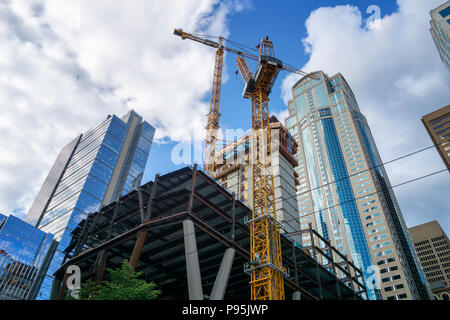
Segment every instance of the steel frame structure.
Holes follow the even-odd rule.
[[[159,177],[122,197],[118,201],[104,207],[99,212],[89,215],[73,232],[73,238],[66,250],[66,258],[64,264],[56,271],[52,294],[53,299],[65,297],[67,276],[66,269],[71,265],[77,265],[81,268],[83,281],[89,278],[99,283],[106,277],[105,267],[118,267],[124,259],[128,259],[137,271],[142,271],[147,279],[155,282],[163,292],[163,299],[192,299],[187,285],[189,277],[184,239],[187,235],[183,233],[183,223],[189,219],[195,227],[195,234],[202,291],[206,293],[211,291],[225,250],[229,248],[234,249],[236,253],[226,288],[224,299],[250,299],[248,277],[242,268],[243,264],[251,262],[249,246],[250,231],[243,221],[252,211],[215,181],[195,167],[187,167]],[[281,252],[287,267],[293,271],[284,282],[285,290],[289,295],[299,291],[303,299],[309,300],[332,299],[361,299],[361,294],[357,293],[323,266],[316,263],[310,252],[282,235],[280,239]],[[355,268],[354,274],[362,273]],[[209,294],[202,294],[207,299]]]

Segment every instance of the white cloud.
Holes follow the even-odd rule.
[[[244,10],[246,2],[209,0],[173,1],[157,0],[153,1],[135,0],[110,2],[81,0],[70,3],[58,0],[38,1],[23,0],[19,1],[0,0],[0,151],[0,211],[8,214],[14,211],[22,213],[27,209],[61,148],[78,134],[85,131],[110,114],[122,115],[132,107],[157,129],[156,138],[179,141],[188,136],[195,127],[203,128],[208,106],[205,96],[209,93],[214,60],[214,49],[189,41],[184,41],[172,34],[175,27],[180,27],[189,32],[228,36],[226,21],[228,14]]]
[[[310,60],[301,69],[307,71],[322,70],[331,76],[338,72],[342,73],[354,92],[362,112],[367,118],[382,159],[386,161],[430,145],[431,141],[420,120],[422,116],[446,105],[450,102],[450,74],[440,60],[429,30],[429,11],[440,4],[443,0],[398,0],[398,11],[374,21],[371,26],[367,27],[363,16],[357,7],[349,6],[323,7],[312,12],[306,22],[307,36],[303,41]],[[447,200],[450,189],[448,174],[443,174],[400,188],[396,191],[403,213],[408,224],[425,222],[440,216],[440,222],[450,229],[450,219],[445,215],[449,209]],[[392,185],[444,168],[442,161],[435,151],[432,150],[386,166]],[[298,80],[298,76],[288,75],[282,82],[282,97],[286,103],[291,97],[290,87]],[[428,211],[434,211],[433,215],[423,215],[423,207],[429,207]],[[411,203],[422,203],[414,207]]]
[[[285,109],[277,113],[274,113],[274,115],[283,125],[285,121],[285,120],[289,115],[289,110],[287,109]]]

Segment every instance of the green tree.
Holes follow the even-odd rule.
[[[124,259],[120,268],[112,269],[108,268],[106,271],[110,273],[110,281],[103,281],[101,284],[97,285],[91,280],[86,281],[81,287],[80,294],[80,300],[155,300],[161,292],[160,290],[156,290],[156,284],[152,282],[148,283],[144,280],[140,278],[143,272],[135,272],[132,266]],[[71,299],[70,294],[67,299]]]

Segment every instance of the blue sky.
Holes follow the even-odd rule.
[[[281,4],[266,0],[247,2],[244,10],[230,15],[227,20],[229,34],[228,39],[247,46],[254,47],[267,35],[273,43],[277,57],[286,63],[299,68],[307,63],[309,57],[304,51],[302,40],[307,34],[305,22],[311,12],[321,7],[341,5],[356,5],[363,14],[364,19],[368,19],[373,13],[366,13],[369,6],[378,5],[381,10],[381,16],[390,14],[398,8],[394,1],[369,0],[365,1],[325,1],[321,0],[309,1],[285,1]],[[241,128],[248,129],[250,122],[249,101],[242,98],[243,81],[240,74],[236,74],[236,56],[227,52],[224,69],[229,73],[224,78],[222,86],[220,107],[221,113],[220,125],[224,128]],[[145,172],[144,181],[152,180],[156,173],[163,173],[182,167],[169,161],[172,149],[177,142],[163,144],[154,144],[150,155],[150,159]],[[281,98],[281,85],[282,73],[270,96],[270,113],[277,113],[283,111],[286,107]],[[209,90],[203,100],[208,103],[210,95]],[[249,64],[254,72],[256,65],[250,60]],[[210,48],[211,53],[215,52],[215,48]],[[183,29],[187,32],[195,31]],[[213,36],[222,36],[221,33]]]
[[[450,101],[450,75],[441,62],[428,30],[429,11],[444,0],[400,0],[396,1],[362,0],[333,1],[317,0],[273,1],[257,0],[140,0],[116,1],[113,7],[109,1],[79,0],[75,2],[56,0],[0,0],[0,150],[8,150],[0,158],[0,212],[24,217],[61,148],[77,135],[93,126],[109,114],[123,115],[132,107],[157,129],[143,181],[151,181],[156,173],[166,173],[182,166],[171,162],[171,150],[181,141],[188,141],[194,130],[203,132],[208,110],[215,50],[171,35],[175,26],[190,32],[221,36],[248,46],[254,46],[266,35],[273,41],[277,57],[289,64],[306,71],[322,70],[331,75],[341,72],[352,87],[362,111],[367,118],[382,158],[386,161],[430,145],[430,140],[420,121],[421,116],[445,105]],[[436,219],[450,232],[450,204],[446,199],[450,193],[449,175],[445,173],[397,189],[396,194],[408,226]],[[250,121],[249,102],[241,98],[243,83],[239,75],[235,75],[235,56],[226,54],[221,100],[222,128],[248,129]],[[433,149],[385,167],[393,185],[442,169],[444,165]],[[290,87],[297,78],[283,71],[279,77],[271,95],[270,110],[277,115],[285,112]],[[372,14],[366,10],[373,5],[379,6],[381,17],[368,27],[366,21]]]
[[[305,22],[313,11],[322,7],[334,7],[340,5],[347,5],[356,6],[362,14],[362,28],[373,12],[366,12],[370,6],[377,5],[380,9],[381,18],[391,15],[400,9],[395,1],[319,1],[287,1],[280,4],[269,1],[253,1],[244,11],[230,15],[227,22],[228,29],[230,34],[228,38],[241,44],[254,47],[262,37],[268,36],[273,41],[277,57],[283,61],[298,68],[306,65],[310,57],[306,52],[302,41],[307,35]],[[243,83],[240,75],[235,76],[236,64],[234,54],[227,54],[225,61],[228,78],[222,86],[221,103],[221,126],[225,128],[243,128],[248,129],[250,121],[249,101],[242,99],[241,94]],[[144,177],[144,181],[152,180],[155,174],[159,172],[167,172],[185,165],[175,165],[169,161],[170,153],[176,142],[167,144],[154,144],[150,155],[150,159]],[[445,215],[434,212],[428,208],[426,216],[416,208],[411,208],[407,192],[413,188],[404,186],[403,191],[395,192],[401,194],[399,198],[401,209],[406,208],[404,215],[408,225],[410,226],[436,219],[449,231],[450,227],[449,218]],[[287,75],[281,74],[272,92],[270,106],[271,113],[279,113],[287,108],[283,101],[280,81]],[[431,197],[423,200],[421,210],[427,206],[435,206],[437,211],[448,210],[448,206],[444,209],[434,202]],[[385,162],[403,154],[399,152],[383,158]],[[395,184],[406,181],[398,179],[391,179],[391,183]],[[409,164],[410,160],[406,158],[401,164]],[[383,146],[383,141],[377,141],[378,147]],[[431,153],[435,151],[427,151],[428,155],[435,158]],[[425,145],[416,144],[424,147],[429,146],[424,139]],[[417,149],[412,148],[404,151],[411,152]],[[413,174],[411,178],[417,177],[422,174]],[[204,100],[209,101],[209,92]],[[447,186],[443,189],[449,191],[447,178]],[[416,182],[416,187],[420,186],[421,182]],[[354,92],[358,100],[358,91]],[[364,114],[364,105],[361,105],[362,110]],[[341,71],[346,76],[345,69]],[[436,55],[430,58],[437,59]],[[430,111],[424,110],[423,114]],[[255,69],[254,63],[251,69]],[[325,25],[328,21],[323,21]]]

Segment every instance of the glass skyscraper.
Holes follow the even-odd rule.
[[[53,233],[59,244],[52,260],[45,279],[38,294],[37,299],[49,299],[53,280],[53,273],[62,263],[64,259],[63,251],[69,244],[72,230],[91,213],[114,201],[140,184],[152,143],[155,130],[151,125],[144,121],[135,111],[131,111],[121,118],[114,115],[110,115],[94,128],[79,136],[62,149],[34,201],[25,220],[45,232]]]
[[[430,11],[431,20],[430,21],[430,32],[433,38],[441,59],[444,64],[450,72],[450,0],[444,3],[438,7]]]
[[[297,188],[297,198],[302,230],[311,226],[343,253],[349,256],[356,266],[363,271],[370,299],[427,299],[429,295],[426,283],[411,244],[405,223],[378,153],[365,117],[361,113],[354,94],[341,74],[337,74],[330,78],[323,72],[312,73],[318,79],[302,78],[292,88],[293,99],[289,102],[289,116],[286,120],[286,126],[299,145],[297,155],[298,165],[296,169],[300,184]],[[377,268],[380,272],[380,288],[372,287],[373,273]],[[306,236],[301,240],[304,246],[311,245],[311,240]]]
[[[52,234],[46,233],[40,230],[12,215],[8,217],[0,215],[0,300],[22,300],[26,299],[30,300],[35,298],[38,289],[44,277],[46,268],[57,244]]]

